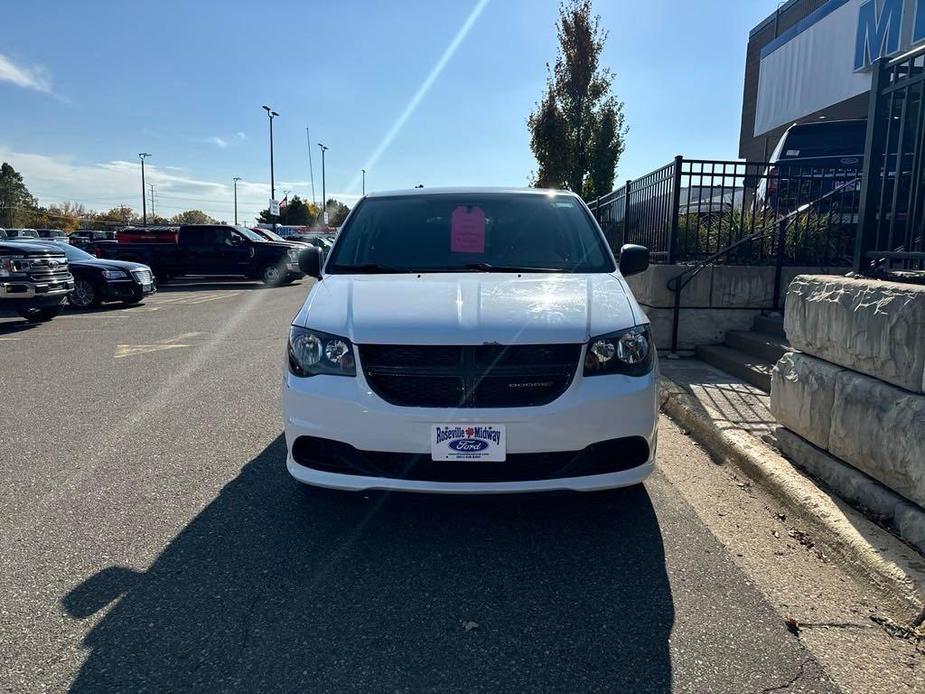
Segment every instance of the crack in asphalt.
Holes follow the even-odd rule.
[[[804,676],[806,667],[811,661],[811,658],[807,658],[801,663],[799,672],[787,682],[781,685],[762,689],[759,694],[767,694],[771,692],[780,691],[790,688],[794,684],[801,678]]]

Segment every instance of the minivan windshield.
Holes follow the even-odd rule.
[[[534,272],[607,273],[615,269],[603,237],[578,199],[570,195],[534,193],[450,193],[366,198],[360,203],[345,225],[325,269],[329,273],[478,272]]]

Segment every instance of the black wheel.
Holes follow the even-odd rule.
[[[63,306],[59,305],[54,307],[36,308],[17,311],[18,315],[31,323],[40,323],[50,321],[61,313]]]
[[[80,279],[75,279],[75,287],[68,295],[67,299],[69,304],[74,307],[80,309],[87,309],[95,307],[100,304],[100,297],[95,287],[90,282]]]
[[[271,264],[266,266],[261,270],[260,277],[264,284],[271,286],[277,286],[283,282],[286,273],[279,265]]]

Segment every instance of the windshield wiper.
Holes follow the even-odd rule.
[[[528,266],[512,266],[496,265],[488,263],[471,263],[464,265],[467,270],[475,270],[483,272],[528,272],[549,273],[564,272],[561,268],[538,267]]]

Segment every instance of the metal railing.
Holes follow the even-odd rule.
[[[756,243],[775,238],[777,251],[773,292],[772,309],[777,312],[780,308],[780,298],[787,236],[792,227],[798,224],[801,216],[805,217],[813,214],[815,209],[827,207],[847,189],[856,189],[862,179],[858,177],[838,184],[818,198],[782,215],[760,229],[684,269],[667,282],[666,286],[673,294],[673,306],[671,351],[674,355],[677,350],[682,291],[701,271],[722,259],[733,254],[740,248],[748,244]]]
[[[670,163],[588,204],[615,250],[626,242],[647,246],[653,263],[695,263],[733,245],[735,250],[722,256],[725,263],[743,265],[772,265],[782,258],[785,265],[852,266],[858,219],[860,172],[854,167],[812,167],[796,165],[678,158]],[[804,215],[799,223],[789,227],[783,238],[754,234],[775,220],[821,198],[826,204],[812,205],[813,215]]]
[[[925,143],[925,46],[891,60],[883,58],[874,65],[865,154],[865,182],[861,194],[860,217],[854,266],[858,272],[869,274],[888,274],[897,270],[922,272],[925,267]]]

